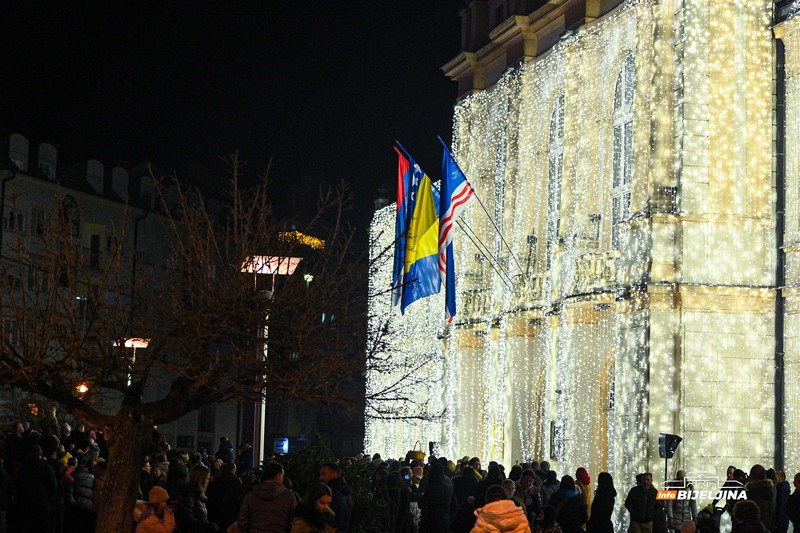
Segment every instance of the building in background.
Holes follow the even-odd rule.
[[[49,214],[58,211],[71,213],[73,224],[73,236],[80,244],[90,270],[101,274],[120,239],[124,237],[122,257],[139,258],[145,268],[163,267],[165,273],[169,254],[163,227],[163,217],[156,205],[156,191],[151,175],[159,177],[166,173],[145,162],[128,168],[120,166],[108,168],[100,161],[92,159],[80,164],[59,161],[57,148],[44,142],[35,147],[21,134],[13,134],[1,140],[0,147],[5,163],[0,171],[0,202],[3,206],[2,227],[0,234],[0,248],[12,246],[17,234],[33,243],[45,230],[45,220]],[[177,449],[192,450],[203,447],[215,452],[221,435],[227,436],[236,443],[253,438],[245,430],[253,424],[245,419],[244,408],[236,401],[209,404],[172,422],[158,426],[164,439]],[[22,414],[16,406],[28,407],[28,400],[14,401],[26,395],[13,389],[4,389],[2,393],[6,412],[2,415],[9,420]],[[29,290],[47,289],[37,284],[44,282],[29,275],[19,275],[19,283],[27,283]],[[165,392],[155,385],[144,388],[144,401],[161,398]],[[4,267],[14,271],[13,258],[6,255]],[[39,406],[33,404],[27,420],[33,420]],[[110,357],[115,339],[107,339]],[[98,296],[113,299],[117,295],[107,294]],[[81,298],[93,297],[88,290]],[[136,333],[146,338],[147,331]]]
[[[757,462],[779,468],[800,461],[799,364],[796,250],[800,216],[797,80],[800,27],[793,2],[689,0],[522,2],[473,0],[462,11],[462,52],[443,68],[462,94],[454,112],[453,147],[457,160],[488,210],[473,205],[461,218],[472,239],[461,229],[456,233],[459,313],[454,326],[445,325],[443,295],[413,304],[404,317],[391,315],[388,297],[372,303],[370,328],[389,327],[397,360],[391,371],[369,373],[367,390],[383,389],[412,371],[430,376],[429,384],[407,393],[406,405],[386,406],[384,412],[417,413],[425,422],[367,412],[366,449],[396,455],[421,442],[437,441],[446,456],[476,455],[510,464],[531,458],[549,460],[559,474],[585,465],[592,472],[608,471],[626,487],[640,471],[662,472],[658,434],[678,434],[684,439],[669,469],[722,475],[729,463],[745,468]],[[394,205],[377,211],[373,220],[374,256],[393,240]],[[371,279],[372,287],[389,287],[392,269],[389,261]]]

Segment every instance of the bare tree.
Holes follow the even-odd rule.
[[[56,401],[87,426],[101,428],[110,449],[107,482],[97,524],[97,531],[123,531],[128,527],[138,484],[138,469],[157,435],[153,426],[176,419],[208,403],[236,398],[285,397],[335,404],[360,399],[348,381],[363,367],[366,350],[364,318],[366,293],[363,289],[364,258],[352,250],[352,232],[343,219],[347,193],[343,188],[323,193],[301,232],[291,232],[273,215],[265,183],[244,192],[238,182],[239,169],[234,157],[229,199],[214,211],[196,190],[183,188],[176,181],[158,182],[156,208],[150,213],[131,209],[101,260],[79,246],[74,213],[67,202],[43,216],[41,231],[16,231],[2,243],[3,261],[0,265],[0,382]],[[275,258],[301,257],[314,274],[314,283],[308,285],[301,276],[283,277],[242,273],[243,267],[256,265],[255,256]],[[138,251],[138,224],[146,218],[151,232],[158,231],[169,259],[163,264],[151,264]],[[121,341],[132,338],[148,338],[149,347],[134,353]],[[157,399],[145,401],[143,392],[151,387],[164,392]],[[78,392],[77,384],[84,384],[89,391]]]

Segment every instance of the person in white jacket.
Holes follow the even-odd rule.
[[[694,521],[697,516],[697,507],[696,500],[690,496],[688,499],[674,500],[668,500],[665,502],[669,528],[676,533],[680,533],[682,525],[687,521]],[[690,492],[694,491],[693,485],[687,481],[683,470],[679,470],[676,474],[676,479],[669,483],[669,488],[676,490],[685,490]]]

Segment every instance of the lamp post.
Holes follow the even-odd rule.
[[[136,357],[136,349],[139,348],[143,349],[148,347],[150,339],[142,338],[129,338],[125,339],[120,339],[119,341],[115,341],[113,345],[115,347],[123,346],[126,348],[132,348],[132,355],[130,363],[131,367],[135,363]],[[131,374],[129,371],[127,385],[130,386],[131,382]]]
[[[240,272],[253,274],[254,286],[257,290],[257,283],[258,275],[271,275],[271,289],[262,291],[268,299],[272,299],[275,289],[276,278],[280,275],[292,275],[302,259],[298,257],[264,256],[251,256],[241,265]],[[253,465],[256,466],[263,461],[265,454],[264,436],[266,425],[266,399],[263,393],[265,376],[262,375],[259,383],[260,399],[255,402],[254,409],[253,448]],[[259,338],[263,340],[263,351],[260,355],[263,361],[267,361],[268,353],[268,325],[269,315],[265,314],[263,328],[259,328]]]

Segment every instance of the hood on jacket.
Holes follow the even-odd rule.
[[[474,511],[477,520],[473,531],[529,532],[529,523],[521,507],[518,507],[513,500],[500,500],[486,504],[485,506]]]
[[[270,501],[274,500],[286,492],[288,491],[282,484],[265,482],[255,486],[251,492],[260,499],[266,501]]]
[[[773,482],[769,479],[765,479],[748,482],[745,486],[745,490],[749,499],[754,497],[760,499],[772,499],[774,487]]]

